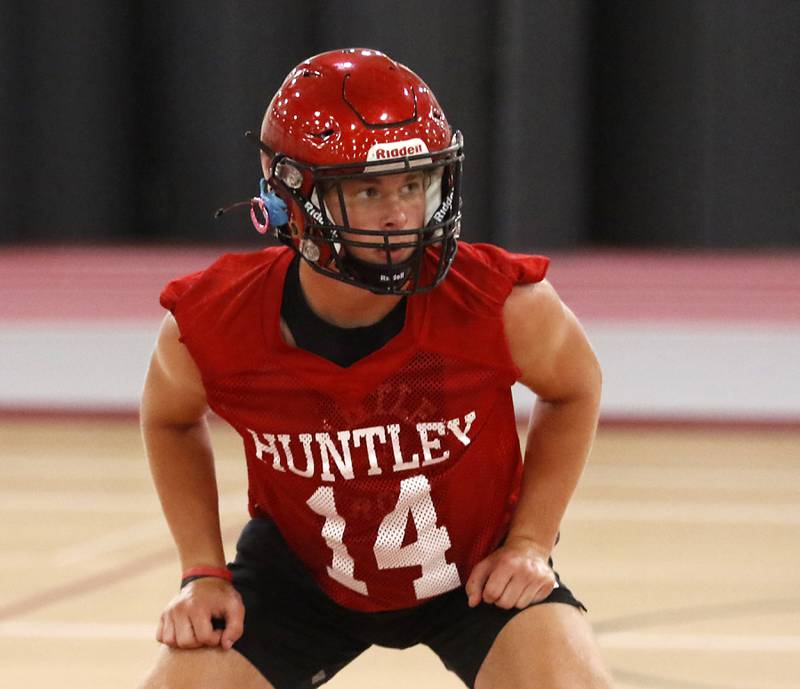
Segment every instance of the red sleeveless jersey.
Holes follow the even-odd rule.
[[[515,255],[493,246],[462,242],[447,278],[433,291],[408,297],[404,329],[380,349],[347,368],[285,343],[280,330],[281,291],[294,252],[285,246],[252,253],[224,255],[208,269],[170,282],[161,295],[161,304],[175,315],[184,342],[201,372],[210,408],[234,427],[243,439],[248,469],[250,515],[271,517],[288,543],[331,599],[344,606],[368,612],[406,608],[464,584],[474,566],[502,543],[518,496],[523,469],[510,388],[519,375],[506,345],[501,309],[514,284],[542,281],[549,261],[544,257]]]

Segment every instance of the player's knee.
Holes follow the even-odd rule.
[[[577,672],[568,671],[555,674],[549,681],[543,683],[538,679],[529,683],[530,688],[545,686],[555,689],[613,689],[613,684],[611,676],[605,668],[593,665],[581,667]]]
[[[235,650],[226,651],[219,648],[175,649],[162,647],[155,666],[136,689],[272,689],[272,687],[256,669]]]
[[[551,689],[614,689],[612,677],[599,658],[588,658],[584,662],[534,663],[527,665],[514,662],[507,664],[492,664],[482,667],[475,681],[475,689],[540,689],[544,687]]]
[[[531,689],[538,689],[543,686],[551,687],[553,689],[614,689],[610,675],[601,670],[595,671],[590,671],[577,676],[572,675],[559,677],[551,683],[543,684],[537,681],[530,684]]]
[[[162,647],[155,665],[136,689],[187,689],[194,680],[193,673],[191,669],[191,660],[185,655],[193,653],[193,651],[184,649],[174,649],[167,647]]]

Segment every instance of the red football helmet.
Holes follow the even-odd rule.
[[[315,270],[332,278],[382,294],[413,294],[433,288],[444,278],[455,255],[461,220],[460,188],[463,141],[460,132],[452,130],[432,91],[416,74],[376,50],[348,49],[322,53],[301,63],[290,73],[269,104],[261,128],[259,145],[269,161],[266,189],[286,204],[286,214],[276,213],[284,222],[273,229],[277,238],[294,248]],[[425,219],[422,227],[387,230],[351,227],[342,190],[342,181],[396,174],[409,170],[423,173],[425,193]],[[385,261],[377,264],[357,259],[347,248],[359,246],[385,249]],[[392,250],[414,247],[409,259],[392,262]],[[341,224],[335,224],[328,204],[339,202]],[[390,239],[403,235],[402,244]],[[375,245],[376,235],[383,241]]]

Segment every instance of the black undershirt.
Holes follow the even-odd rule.
[[[342,367],[347,367],[381,348],[402,330],[405,322],[405,297],[383,318],[375,324],[366,327],[342,328],[331,324],[317,316],[309,306],[302,292],[299,277],[299,265],[300,257],[296,255],[289,266],[282,295],[281,315],[293,336],[296,346],[325,358]]]

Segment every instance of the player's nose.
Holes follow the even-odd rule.
[[[382,209],[381,222],[382,229],[402,229],[406,227],[408,220],[408,214],[402,201],[397,196],[393,195],[386,199]]]

